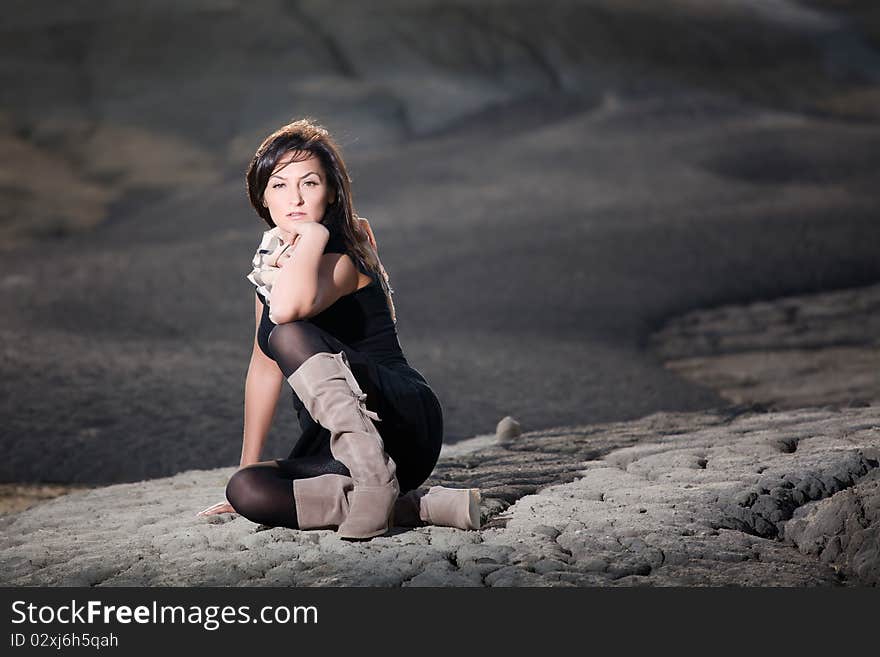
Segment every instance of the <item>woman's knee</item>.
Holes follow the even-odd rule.
[[[248,517],[254,514],[258,507],[260,481],[263,475],[257,467],[246,467],[239,470],[232,475],[227,483],[226,490],[226,499],[239,514]]]
[[[320,329],[314,325],[304,320],[298,320],[291,322],[276,325],[270,332],[268,338],[268,343],[271,353],[276,356],[276,360],[283,359],[289,367],[296,367],[322,348],[323,342],[320,338]]]

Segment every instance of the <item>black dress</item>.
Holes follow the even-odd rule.
[[[340,299],[317,315],[300,321],[310,322],[324,331],[330,342],[346,352],[351,369],[367,398],[367,408],[378,413],[380,420],[376,425],[384,441],[386,451],[394,459],[402,492],[416,488],[429,477],[439,457],[443,434],[442,406],[423,375],[408,363],[400,345],[395,325],[377,274],[368,270],[354,252],[348,254],[361,272],[371,277],[371,283]],[[296,394],[292,390],[293,402],[302,432],[288,458],[294,459],[306,456],[329,455],[330,431],[313,420]],[[274,360],[268,341],[269,334],[275,325],[269,317],[269,307],[259,290],[256,295],[264,307],[256,341],[262,351]],[[345,245],[340,237],[331,235],[323,253],[346,253]]]

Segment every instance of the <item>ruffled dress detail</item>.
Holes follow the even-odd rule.
[[[277,263],[282,254],[288,250],[293,245],[282,243],[279,229],[275,227],[263,233],[262,240],[255,253],[252,262],[253,269],[246,277],[255,286],[257,291],[268,304],[270,300],[271,289],[281,269]]]

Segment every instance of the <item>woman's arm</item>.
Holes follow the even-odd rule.
[[[271,425],[277,405],[284,379],[282,373],[275,362],[263,354],[259,347],[257,340],[262,314],[262,302],[256,297],[255,302],[256,324],[254,346],[247,374],[245,388],[245,407],[244,432],[240,468],[260,461],[260,455]],[[225,513],[234,513],[236,509],[225,499],[199,512],[196,516],[206,516]]]
[[[275,361],[265,355],[259,347],[256,336],[259,331],[263,307],[259,298],[255,298],[256,329],[252,354],[246,378],[243,440],[240,467],[259,462],[262,449],[271,426],[284,381],[283,374]]]
[[[292,253],[286,252],[278,259],[279,270],[272,287],[270,303],[270,318],[274,323],[279,324],[305,319],[321,313],[340,298],[355,291],[359,281],[359,274],[354,262],[347,254],[323,253],[329,234],[325,226],[318,224],[309,224],[301,227],[298,239]]]
[[[271,291],[270,318],[277,324],[293,321],[306,315],[313,305],[319,289],[319,267],[321,263],[323,251],[329,239],[329,231],[324,225],[309,222],[310,225],[299,227],[300,231],[295,248],[295,257],[284,258]]]

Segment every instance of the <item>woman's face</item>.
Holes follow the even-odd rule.
[[[264,205],[268,208],[273,221],[287,236],[293,233],[292,227],[297,223],[306,221],[320,222],[323,218],[328,204],[334,200],[320,159],[315,155],[300,161],[291,161],[300,153],[296,151],[288,151],[279,160],[268,181],[264,193]]]

